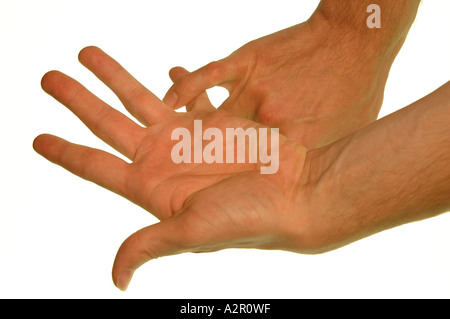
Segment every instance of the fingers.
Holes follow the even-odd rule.
[[[201,68],[179,79],[169,90],[163,100],[167,105],[175,109],[184,106],[200,94],[210,88],[216,86],[221,85],[226,82],[232,80],[234,76],[234,68],[232,63],[227,63],[226,60],[212,62]],[[179,72],[179,70],[175,70],[175,74]]]
[[[210,111],[215,109],[208,97],[207,93],[204,91],[197,96],[186,104],[186,111],[190,111],[194,109],[197,110],[201,110]],[[191,73],[185,69],[181,67],[176,67],[170,70],[169,75],[171,79],[174,83]]]
[[[113,267],[112,275],[114,283],[120,290],[126,290],[127,287],[135,270],[148,261],[159,257],[172,255],[188,251],[184,235],[182,222],[178,215],[142,229],[133,234],[125,240],[119,249],[116,256]]]
[[[41,155],[50,161],[61,166],[71,172],[80,177],[95,183],[124,197],[127,197],[127,193],[126,182],[128,174],[128,164],[119,158],[113,155],[103,151],[71,143],[52,135],[43,134],[37,137],[33,143],[33,148]]]
[[[183,77],[191,73],[184,68],[182,67],[173,67],[169,72],[169,76],[174,83]]]
[[[49,71],[42,79],[41,85],[45,92],[49,94],[68,108],[98,137],[126,156],[131,159],[134,155],[137,147],[142,139],[145,129],[141,127],[120,112],[112,108],[89,91],[79,83],[63,73],[56,71]]]
[[[142,123],[147,126],[162,120],[171,110],[152,93],[140,83],[117,62],[99,48],[95,47],[86,47],[80,52],[79,57],[80,62],[91,71],[116,94],[130,113]]]

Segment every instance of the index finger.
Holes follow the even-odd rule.
[[[212,62],[197,70],[180,78],[169,90],[163,99],[164,103],[175,109],[187,104],[188,103],[204,91],[215,86],[222,86],[229,90],[228,86],[224,84],[233,79],[235,71],[232,62],[226,59]],[[180,67],[171,69],[170,73],[172,78],[174,72],[179,72]]]

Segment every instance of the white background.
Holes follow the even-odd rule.
[[[58,69],[74,77],[113,106],[123,110],[116,97],[76,60],[78,52],[87,45],[96,45],[104,49],[161,98],[171,84],[167,72],[173,66],[180,65],[193,70],[213,60],[224,57],[248,41],[304,21],[314,10],[319,1],[206,0],[196,1],[167,0],[163,1],[50,1],[0,0],[0,298],[287,298],[385,298],[450,297],[450,214],[386,231],[327,254],[308,256],[284,252],[233,249],[209,254],[184,254],[151,261],[137,271],[127,293],[120,292],[111,281],[111,267],[118,247],[131,233],[156,221],[154,217],[124,199],[81,179],[46,161],[32,150],[32,140],[40,133],[53,133],[74,142],[111,150],[92,135],[75,116],[41,90],[40,79],[47,70]],[[391,71],[381,116],[386,115],[424,96],[450,79],[450,4],[448,0],[424,0],[409,36]],[[213,97],[217,101],[224,97],[222,91]]]

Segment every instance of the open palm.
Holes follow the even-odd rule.
[[[67,107],[84,122],[94,134],[130,159],[131,164],[106,152],[71,143],[52,135],[39,135],[34,142],[35,150],[49,160],[86,179],[96,183],[132,201],[153,214],[162,221],[132,234],[122,245],[116,257],[113,269],[113,278],[118,288],[125,289],[133,273],[140,265],[153,258],[189,251],[199,252],[234,247],[248,247],[270,249],[284,249],[286,232],[297,217],[293,210],[298,183],[302,175],[306,152],[304,148],[280,136],[279,149],[279,169],[276,174],[264,175],[260,173],[261,163],[174,163],[171,158],[171,150],[176,141],[171,140],[171,134],[175,128],[183,127],[193,131],[194,120],[202,119],[203,129],[214,126],[224,132],[226,128],[259,128],[264,127],[252,121],[234,116],[223,110],[217,110],[209,103],[206,94],[201,94],[192,103],[192,110],[187,113],[176,113],[145,88],[115,61],[97,47],[87,47],[80,52],[79,60],[116,94],[130,113],[144,125],[139,125],[102,101],[73,79],[57,71],[47,72],[42,81],[43,89]]]

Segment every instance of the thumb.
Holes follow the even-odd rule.
[[[148,261],[159,257],[173,255],[180,253],[189,251],[189,238],[182,229],[185,229],[177,216],[168,219],[142,229],[129,236],[122,244],[117,253],[114,263],[112,273],[113,281],[117,288],[124,291],[126,290],[136,269]]]
[[[176,109],[188,103],[200,94],[208,89],[218,85],[221,85],[225,82],[232,80],[234,76],[234,68],[232,63],[229,63],[227,59],[212,62],[193,72],[182,77],[177,81],[173,85],[166,94],[163,100],[167,105]],[[174,73],[178,73],[179,68],[175,68],[171,70],[171,78],[173,78]]]

